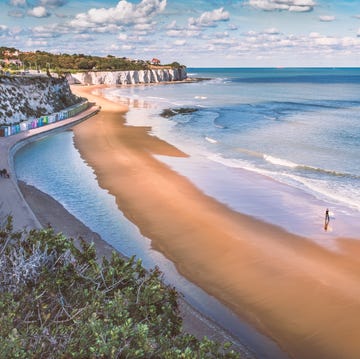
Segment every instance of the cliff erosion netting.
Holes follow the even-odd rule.
[[[15,76],[17,77],[2,76],[0,79],[0,123],[6,124],[15,123],[28,119],[38,117],[56,112],[80,102],[82,99],[72,93],[66,79],[60,78],[54,78],[42,76]]]

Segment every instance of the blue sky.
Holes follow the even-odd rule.
[[[300,66],[360,66],[360,0],[207,0],[123,0],[119,1],[105,0],[100,1],[60,0],[0,0],[1,7],[0,20],[0,45],[18,48],[25,51],[43,50],[55,53],[76,53],[123,56],[138,59],[151,59],[156,56],[164,63],[177,61],[190,67],[229,67]]]

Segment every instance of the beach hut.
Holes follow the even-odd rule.
[[[20,131],[26,131],[28,128],[28,123],[25,121],[24,121],[20,123]]]

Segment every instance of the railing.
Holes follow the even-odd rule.
[[[59,112],[48,115],[42,116],[36,119],[31,119],[23,121],[17,124],[1,125],[0,128],[0,137],[5,137],[13,135],[21,132],[40,127],[72,117],[87,109],[89,106],[89,102],[87,101],[67,108]]]

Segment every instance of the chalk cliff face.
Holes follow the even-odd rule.
[[[0,123],[7,124],[15,123],[27,119],[35,118],[57,112],[76,103],[78,103],[81,99],[73,94],[66,79],[51,78],[46,76],[18,76],[14,77],[0,76]]]
[[[98,84],[115,85],[135,84],[144,83],[154,83],[163,82],[180,81],[185,80],[187,76],[186,68],[176,68],[174,69],[157,69],[133,71],[123,71],[85,72],[72,74],[68,76],[69,83],[78,83],[90,85],[100,85]]]

